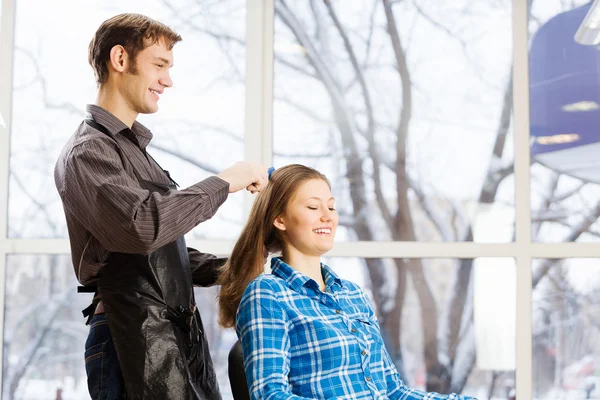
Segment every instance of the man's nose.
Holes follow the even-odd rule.
[[[173,86],[173,82],[169,74],[168,73],[160,79],[159,82],[162,86],[168,87],[172,87]]]

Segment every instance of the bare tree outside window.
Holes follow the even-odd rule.
[[[340,216],[339,241],[514,242],[514,183],[512,99],[512,1],[359,0],[350,2],[327,0],[275,0],[274,155],[275,167],[296,161],[318,168],[330,177]],[[94,101],[95,88],[92,73],[86,62],[85,48],[99,22],[124,10],[145,13],[174,27],[185,39],[176,47],[173,74],[176,87],[161,100],[161,114],[142,119],[155,133],[150,152],[186,186],[243,158],[245,23],[245,1],[167,0],[134,3],[104,2],[92,16],[81,2],[70,0],[48,3],[32,0],[18,0],[17,10],[9,201],[9,237],[16,238],[66,237],[66,229],[50,172],[59,151],[82,118],[84,105]],[[333,259],[331,263],[341,274],[350,264],[358,281],[371,293],[389,351],[407,383],[435,391],[475,393],[481,398],[506,399],[514,388],[514,370],[478,370],[473,329],[473,272],[479,260],[395,259]],[[62,388],[64,398],[78,398],[84,365],[74,354],[57,357],[67,340],[82,344],[87,333],[76,311],[80,308],[67,258],[55,256],[13,257],[7,268],[4,399],[54,399],[46,388]],[[571,379],[574,371],[600,363],[597,346],[597,285],[583,289],[578,283],[582,276],[594,281],[571,260],[536,260],[533,266],[534,316],[534,394],[541,400],[571,391],[579,395],[594,382],[595,372],[582,388]],[[600,200],[598,185],[543,166],[531,158],[532,240],[543,242],[598,241]],[[241,202],[230,199],[214,220],[191,233],[196,238],[235,238],[243,222]],[[529,31],[532,38],[550,18],[589,2],[578,0],[529,0]],[[208,333],[223,392],[227,394],[226,356],[235,335],[215,328]],[[214,291],[198,291],[202,303],[215,306]],[[40,305],[27,304],[29,289],[43,294]],[[50,14],[66,18],[51,25],[39,23]],[[207,327],[214,318],[214,307],[202,311]],[[24,277],[44,285],[30,286]],[[573,347],[582,342],[587,353]],[[76,19],[65,17],[74,14],[86,16]],[[62,326],[72,327],[66,335]]]
[[[512,39],[510,2],[487,2],[365,1],[349,3],[326,1],[293,2],[275,1],[275,97],[274,114],[275,152],[288,152],[275,160],[282,164],[298,160],[318,167],[332,178],[342,221],[341,239],[367,241],[473,241],[504,242],[513,240],[514,198],[512,143]],[[440,393],[463,392],[476,364],[475,341],[471,329],[473,311],[470,294],[473,260],[453,260],[446,262],[449,287],[441,295],[427,266],[436,262],[417,259],[364,260],[380,323],[387,337],[387,347],[406,381]],[[408,367],[416,353],[422,361],[425,379],[413,383]],[[420,310],[408,320],[407,296],[414,289]],[[466,394],[488,385],[480,376]],[[422,342],[416,344],[408,332],[416,327]]]
[[[3,383],[2,398],[31,400],[38,399],[56,399],[59,391],[64,393],[63,399],[82,399],[87,395],[87,384],[83,362],[83,348],[88,329],[82,321],[81,311],[90,300],[88,296],[78,295],[75,290],[76,282],[73,275],[69,257],[56,255],[42,256],[19,255],[9,256],[7,265],[3,355]]]
[[[276,164],[297,161],[318,167],[332,178],[343,225],[342,240],[449,241],[499,242],[514,241],[514,171],[512,141],[512,102],[511,3],[506,1],[480,3],[464,2],[443,3],[428,1],[370,1],[347,3],[331,1],[294,2],[282,0],[275,2],[275,86],[274,123]],[[436,304],[433,286],[421,260],[387,260],[367,259],[365,263],[381,324],[389,336],[388,347],[401,371],[406,359],[403,340],[407,325],[403,317],[408,284],[412,284],[418,296],[422,317],[422,351],[426,372],[425,389],[443,392],[463,391],[473,363],[457,362],[467,354],[474,338],[459,335],[473,315],[468,303],[469,284],[473,271],[473,260],[453,260],[452,285],[440,305]],[[598,215],[598,185],[561,174],[537,164],[532,165],[533,239],[541,241],[595,241]],[[529,1],[532,36],[550,16],[548,10],[559,14],[584,2],[547,2],[537,7]],[[534,269],[534,290],[556,263],[548,260]],[[507,375],[494,370],[488,379],[493,383]],[[505,396],[512,389],[507,382]]]
[[[544,399],[575,398],[583,399],[598,398],[600,394],[600,326],[598,322],[600,317],[600,259],[565,259],[563,260],[534,260],[534,271],[545,263],[552,262],[553,266],[536,289],[533,296],[533,386],[535,398]]]
[[[158,115],[143,115],[138,119],[155,133],[148,151],[169,171],[181,186],[188,186],[218,172],[244,157],[244,145],[245,7],[243,2],[198,2],[181,1],[167,4],[160,1],[148,2],[128,2],[126,6],[117,1],[98,3],[95,12],[90,14],[86,4],[73,0],[62,0],[51,5],[35,0],[18,0],[16,7],[15,58],[13,93],[9,203],[9,237],[24,238],[67,237],[66,227],[60,201],[54,187],[52,170],[62,147],[83,119],[85,105],[95,101],[96,87],[91,67],[87,64],[87,47],[96,29],[103,20],[122,12],[144,13],[163,22],[177,30],[185,39],[174,48],[174,67],[171,72],[175,87],[167,90],[160,102]],[[217,216],[194,230],[190,237],[209,239],[234,238],[241,229],[243,218],[242,196],[233,196],[220,209]],[[207,29],[238,36],[239,40],[235,45],[216,40]],[[200,31],[188,24],[185,19],[191,19],[203,27]],[[54,24],[43,24],[48,15],[55,15]],[[68,15],[81,16],[72,19]]]

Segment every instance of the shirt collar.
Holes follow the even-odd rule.
[[[91,114],[95,121],[106,127],[111,135],[115,136],[125,129],[130,129],[127,125],[110,112],[97,105],[91,104],[86,106],[86,111]],[[152,132],[142,124],[135,120],[130,130],[135,134],[142,149],[146,147],[151,140],[153,136]]]
[[[272,258],[271,263],[271,269],[272,273],[282,279],[293,289],[299,292],[304,287],[311,287],[317,290],[319,290],[318,284],[311,278],[294,269],[279,258]],[[332,291],[343,288],[342,280],[338,276],[330,267],[323,263],[321,263],[321,269],[326,287]]]
[[[327,287],[331,287],[338,286],[339,288],[343,288],[343,286],[341,278],[327,265],[321,262],[321,266],[322,272],[326,286]]]

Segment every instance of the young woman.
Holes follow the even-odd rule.
[[[225,327],[235,327],[242,344],[247,382],[252,399],[457,399],[468,399],[462,396],[420,392],[404,385],[385,348],[372,304],[363,291],[354,283],[341,279],[326,265],[320,262],[320,257],[332,248],[338,220],[327,177],[315,170],[301,165],[289,165],[273,172],[270,183],[257,197],[248,222],[220,276],[220,324]],[[272,259],[271,274],[263,274],[263,245],[270,252],[281,252],[282,257]]]

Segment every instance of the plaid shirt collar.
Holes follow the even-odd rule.
[[[284,280],[288,286],[297,292],[301,293],[308,294],[305,288],[311,288],[320,294],[320,289],[318,283],[311,278],[294,269],[279,258],[272,258],[271,265],[272,274]],[[342,281],[334,271],[330,267],[323,263],[321,263],[321,269],[327,292],[335,292],[343,289],[343,285]]]

